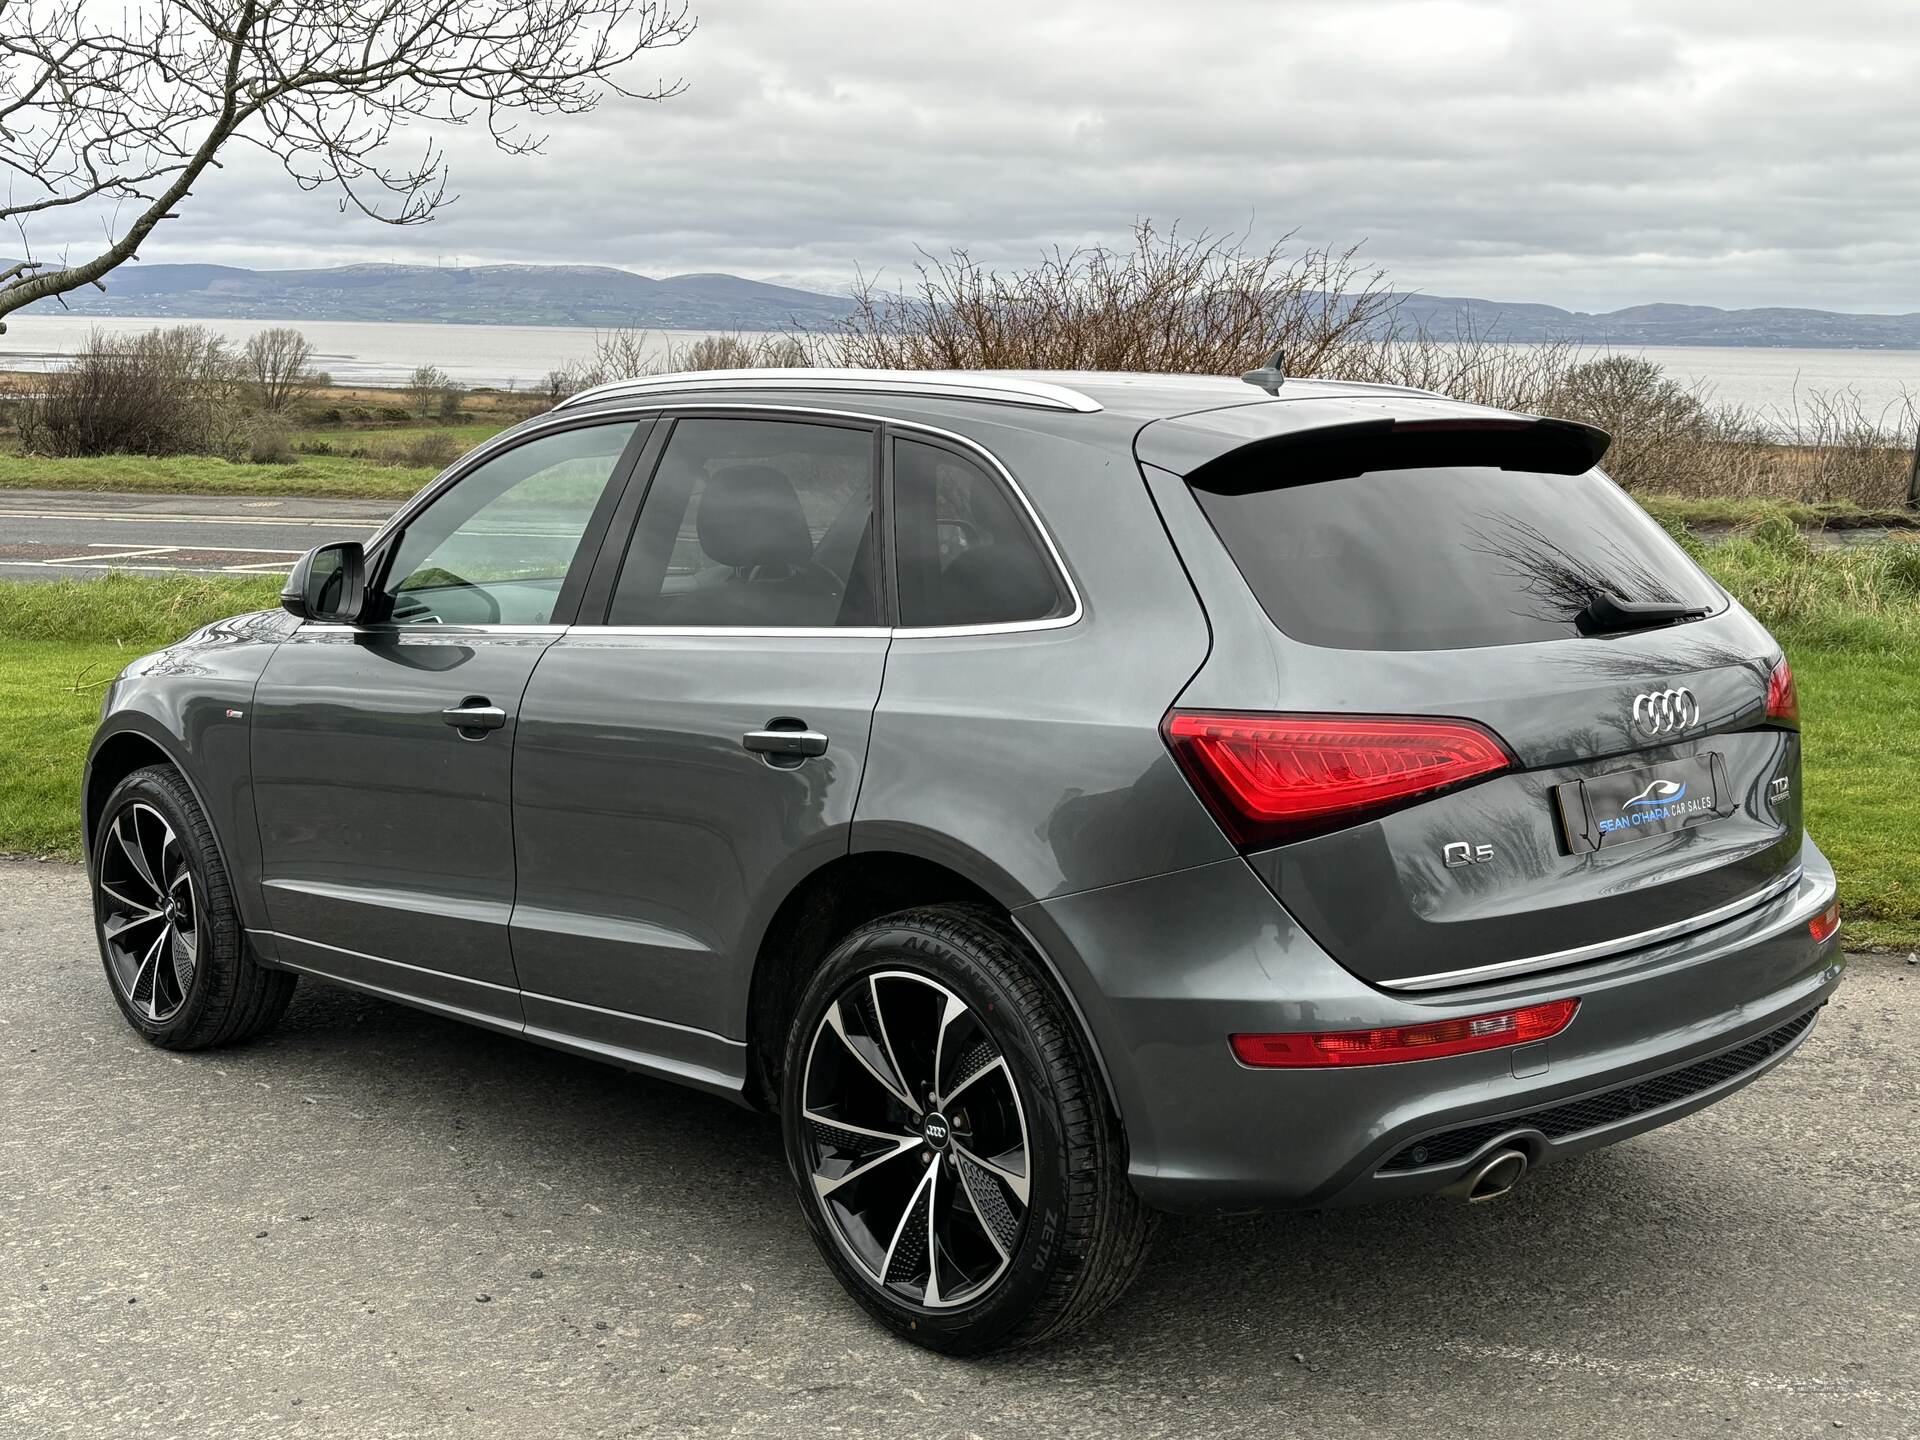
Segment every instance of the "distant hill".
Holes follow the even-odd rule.
[[[1404,327],[1417,326],[1444,338],[1466,333],[1508,341],[1571,340],[1586,344],[1639,347],[1650,345],[1920,349],[1920,314],[1851,314],[1792,308],[1721,309],[1707,306],[1646,304],[1603,313],[1576,312],[1541,304],[1495,302],[1482,299],[1409,294],[1400,296],[1399,320]]]
[[[612,267],[512,265],[457,267],[367,264],[327,269],[264,271],[212,265],[129,264],[109,275],[105,292],[87,288],[64,297],[71,314],[216,319],[383,321],[734,330],[821,328],[851,312],[848,298],[715,272],[655,278]],[[1706,306],[1650,304],[1595,314],[1544,305],[1409,293],[1400,296],[1399,321],[1444,337],[1468,333],[1508,341],[1571,340],[1587,344],[1920,349],[1920,314],[1880,315],[1783,308],[1725,310]],[[28,310],[51,314],[58,302],[44,301]]]
[[[734,330],[771,330],[822,325],[850,312],[849,299],[758,282],[727,274],[689,274],[658,279],[611,267],[505,265],[458,267],[370,264],[311,270],[261,271],[213,265],[129,264],[109,275],[105,292],[89,288],[64,296],[68,312],[82,315],[222,319],[388,321]],[[58,302],[44,301],[22,313],[57,311]]]

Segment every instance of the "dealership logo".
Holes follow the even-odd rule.
[[[1654,780],[1641,794],[1626,802],[1622,807],[1623,811],[1638,806],[1658,805],[1682,800],[1687,792],[1687,784],[1664,780]]]
[[[1644,692],[1634,698],[1632,709],[1633,722],[1642,733],[1652,736],[1675,734],[1699,722],[1699,706],[1691,691],[1685,688],[1670,688],[1657,691]]]
[[[1689,783],[1666,780],[1655,780],[1636,796],[1622,804],[1616,816],[1599,820],[1598,827],[1603,834],[1657,825],[1663,822],[1715,810],[1714,795],[1693,793]]]

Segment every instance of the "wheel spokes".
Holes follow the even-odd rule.
[[[971,1070],[950,1090],[939,1097],[942,1107],[951,1107],[960,1096],[978,1081],[997,1071],[1007,1075],[1010,1084],[1011,1079],[1010,1072],[1006,1072],[1006,1063],[1003,1056],[995,1054],[991,1059]]]
[[[992,1188],[992,1181],[971,1160],[961,1156],[957,1166],[963,1192],[976,1222],[1005,1263],[1010,1257],[1009,1247],[1017,1232],[1019,1221],[998,1191]]]
[[[802,1093],[812,1187],[839,1241],[874,1282],[908,1300],[932,1308],[949,1308],[978,1299],[1008,1271],[1019,1242],[1030,1196],[1027,1131],[1014,1074],[990,1033],[962,999],[929,977],[906,971],[877,971],[856,979],[824,1012],[807,1057]]]
[[[963,1162],[970,1162],[981,1170],[999,1179],[1024,1208],[1029,1202],[1029,1185],[1024,1169],[1025,1155],[1022,1149],[1021,1156],[1022,1169],[1016,1171],[1006,1163],[1006,1154],[991,1159],[982,1156],[956,1142],[955,1150]]]
[[[139,807],[134,807],[123,813],[114,823],[114,837],[137,877],[145,886],[156,902],[162,899],[162,889],[147,861],[140,841],[138,819]],[[127,832],[130,827],[133,833],[130,840]]]
[[[118,941],[142,927],[157,922],[164,923],[165,917],[159,912],[132,907],[140,913],[129,915],[110,915],[103,927],[109,941]]]
[[[901,1279],[909,1281],[917,1274],[921,1247],[931,1240],[932,1195],[940,1167],[930,1165],[912,1192],[894,1229],[879,1270],[882,1284],[895,1283],[895,1265],[904,1265],[907,1272]],[[924,1229],[914,1221],[924,1207],[928,1216]]]
[[[183,1005],[197,966],[198,934],[197,894],[189,861],[171,825],[161,813],[145,803],[130,804],[109,822],[96,867],[98,924],[110,971],[129,1005],[151,1024],[165,1022]]]
[[[919,1107],[897,1078],[897,1072],[889,1074],[865,1050],[848,1031],[842,1009],[842,1001],[836,1001],[828,1010],[826,1020],[828,1025],[846,1049],[867,1073],[901,1103],[918,1113]]]
[[[156,1001],[158,984],[157,969],[158,958],[162,949],[170,937],[170,931],[163,930],[146,950],[135,972],[129,988],[129,998],[138,1004],[142,978],[146,977],[148,984],[147,999],[145,1003],[149,1018],[156,1021],[160,1018]]]
[[[899,1083],[899,1092],[917,1113],[920,1109],[915,1089],[900,1062],[889,1033],[884,1012],[881,1005],[877,975],[868,977],[868,991],[879,1039],[892,1071]]]

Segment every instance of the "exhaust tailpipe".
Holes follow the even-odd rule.
[[[1508,1148],[1496,1151],[1478,1163],[1462,1177],[1445,1188],[1441,1194],[1473,1205],[1502,1198],[1511,1191],[1528,1168],[1528,1155],[1520,1149]]]

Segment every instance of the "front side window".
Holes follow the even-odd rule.
[[[678,420],[646,495],[607,617],[611,625],[769,629],[873,626],[881,623],[874,524],[874,434],[869,428],[775,420],[695,419]]]
[[[551,624],[558,597],[599,501],[637,427],[634,421],[565,430],[526,442],[477,466],[411,521],[401,539],[382,587],[393,624]]]
[[[1005,488],[973,460],[941,445],[899,438],[895,443],[893,488],[901,626],[942,627],[1009,624],[1050,618],[1067,608],[1055,574]]]

